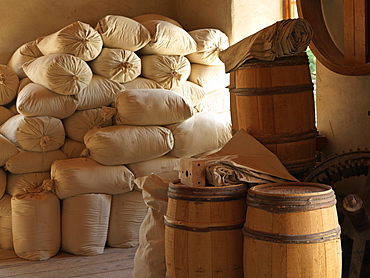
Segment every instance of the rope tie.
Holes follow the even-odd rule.
[[[42,136],[40,139],[40,145],[43,150],[45,150],[48,145],[49,144],[51,140],[49,136],[45,135],[46,136]]]

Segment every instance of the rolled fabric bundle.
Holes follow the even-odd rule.
[[[225,64],[225,71],[228,72],[235,70],[246,61],[252,59],[257,59],[265,61],[272,61],[276,58],[295,55],[305,50],[311,41],[313,33],[313,31],[307,20],[300,18],[294,19],[287,19],[279,21],[245,38],[224,50],[219,53],[219,57]]]

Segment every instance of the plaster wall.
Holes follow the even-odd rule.
[[[347,76],[338,74],[328,69],[319,62],[317,62],[317,82],[316,97],[317,127],[320,133],[326,136],[326,144],[323,158],[326,159],[338,153],[352,149],[356,150],[357,148],[364,149],[370,147],[370,81],[370,76]],[[344,40],[343,33],[343,18],[337,15],[343,14],[343,4],[341,0],[327,0],[322,2],[326,24],[330,34],[337,45],[339,49],[343,49],[343,44]]]

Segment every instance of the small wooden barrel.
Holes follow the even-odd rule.
[[[340,229],[337,216],[335,195],[330,186],[314,183],[288,182],[290,183],[279,183],[258,185],[249,189],[247,200],[247,214],[244,226],[244,278],[257,278],[261,277],[280,278],[284,277],[298,278],[302,277],[309,278],[340,278],[342,266],[340,234]]]
[[[316,162],[316,140],[317,130],[315,126],[315,115],[313,89],[307,54],[303,52],[297,55],[277,59],[271,62],[256,60],[246,62],[236,70],[230,73],[230,106],[233,131],[243,129],[253,136],[270,150],[275,153],[290,173],[306,173],[314,167]]]
[[[243,277],[243,225],[245,221],[247,187],[243,185],[216,187],[192,187],[182,185],[179,179],[170,183],[169,187],[167,212],[165,216],[165,250],[167,277],[221,277]]]

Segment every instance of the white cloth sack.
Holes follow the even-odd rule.
[[[64,145],[60,148],[67,157],[68,158],[76,158],[80,157],[81,154],[84,149],[86,149],[86,147],[84,143],[76,141],[70,138],[66,137],[66,139]]]
[[[4,105],[8,104],[13,100],[14,100],[17,94],[17,90],[19,85],[19,79],[17,75],[14,70],[6,65],[1,65],[0,63],[0,105]]]
[[[143,126],[117,125],[116,126],[106,127],[98,129],[93,129],[86,133],[84,140],[90,158],[104,165],[116,165],[133,163],[153,159],[164,155],[170,151],[173,147],[174,142],[172,134],[170,130],[164,127],[158,126]]]
[[[11,196],[7,194],[5,194],[0,200],[0,249],[6,250],[10,250],[14,248],[13,245],[12,226],[11,205]]]
[[[204,98],[195,108],[198,112],[205,112],[222,113],[228,111],[230,111],[230,94],[229,89],[225,88],[224,88],[209,92]]]
[[[130,18],[122,16],[116,15],[107,15],[99,20],[95,29],[100,33],[103,40],[104,47],[113,48],[119,48],[132,51],[134,52],[137,51],[146,45],[150,40],[150,34],[148,30],[140,23]]]
[[[121,83],[129,82],[137,77],[141,74],[141,59],[133,51],[121,49],[116,49],[108,48],[104,47],[98,57],[94,60],[89,63],[90,66],[94,74],[97,74],[118,82]]]
[[[190,62],[184,56],[166,55],[145,55],[141,56],[142,66],[142,71],[141,75],[144,77],[155,81],[161,86],[165,89],[172,89],[183,85],[190,75],[191,67]]]
[[[129,248],[137,246],[139,243],[139,232],[140,226],[147,212],[147,208],[143,200],[141,191],[133,190],[123,194],[113,195],[109,223],[107,240],[107,244],[112,247],[125,248]]]
[[[89,61],[95,59],[99,54],[103,46],[103,42],[101,37],[99,33],[92,27],[89,24],[77,21],[63,28],[52,34],[43,37],[43,39],[38,42],[37,46],[41,52],[45,55],[60,53],[61,54],[70,54],[75,56],[85,61]]]
[[[44,180],[49,180],[50,178],[50,173],[49,171],[47,172],[35,172],[31,173],[19,174],[8,173],[7,176],[7,184],[6,193],[13,197],[17,195],[17,194],[21,194],[25,192],[25,189],[31,189],[29,188],[35,189],[39,187],[43,184]]]
[[[89,84],[86,88],[79,92],[77,96],[78,101],[77,110],[84,110],[102,107],[105,106],[109,106],[114,100],[117,94],[122,91],[125,90],[125,86],[117,82],[104,77],[99,75],[94,74]]]
[[[212,91],[220,89],[225,88],[230,85],[230,79],[229,74],[225,73],[225,69],[224,65],[211,65],[191,64],[191,72],[188,79],[193,82],[200,86],[208,93]]]
[[[195,40],[197,44],[197,51],[186,56],[191,63],[196,63],[206,65],[219,65],[223,63],[219,58],[219,52],[224,50],[229,47],[229,41],[227,35],[221,31],[217,29],[211,28],[207,28],[203,29],[198,29],[189,31],[189,35]]]
[[[16,155],[19,151],[17,147],[15,145],[2,135],[0,135],[0,167],[4,166],[7,160],[11,158],[12,156]]]
[[[235,70],[245,62],[251,59],[257,59],[267,61],[272,61],[276,58],[295,55],[305,50],[311,41],[313,35],[313,31],[307,20],[300,18],[293,19],[286,19],[279,21],[243,39],[235,44],[220,52],[219,57],[225,64],[225,71],[228,72]]]
[[[169,155],[166,155],[153,159],[141,162],[128,164],[126,166],[132,171],[136,178],[144,177],[149,175],[154,174],[162,178],[173,180],[179,179],[179,167],[180,159]]]
[[[83,194],[68,198],[63,200],[62,217],[62,242],[61,246],[63,251],[76,255],[87,256],[98,255],[104,253],[105,244],[107,239],[108,227],[112,196],[105,194]]]
[[[125,83],[124,85],[126,89],[126,90],[137,89],[161,89],[162,87],[156,81],[146,78],[139,76],[133,80]]]
[[[65,136],[64,128],[61,120],[54,117],[46,116],[28,117],[18,114],[6,121],[0,128],[0,133],[20,149],[29,151],[42,152],[50,151],[58,149],[64,144]]]
[[[39,38],[33,41],[29,42],[28,42],[19,47],[12,55],[10,59],[7,64],[11,69],[13,69],[20,79],[21,78],[26,78],[26,75],[23,70],[22,67],[23,64],[32,60],[39,57],[43,56],[43,55],[37,46],[38,42],[43,38]]]
[[[7,174],[4,169],[5,168],[0,168],[0,199],[3,198],[4,195],[6,191],[7,183]],[[0,215],[1,217],[1,213]]]
[[[78,102],[74,96],[70,95],[64,95],[58,94],[50,90],[39,84],[33,83],[29,83],[20,91],[17,97],[16,102],[16,107],[18,112],[23,115],[28,117],[37,116],[49,116],[61,119],[65,118],[71,115],[75,112],[77,108]]]
[[[184,122],[167,126],[172,132],[174,137],[174,148],[167,154],[180,158],[189,157],[220,149],[231,137],[231,125],[218,118],[216,114],[208,112],[195,113],[194,116]]]
[[[35,172],[50,172],[51,166],[55,160],[67,159],[67,156],[59,149],[51,151],[45,152],[33,152],[21,150],[16,154],[7,160],[4,167],[8,172],[16,174],[30,173]]]
[[[79,58],[69,54],[51,54],[39,57],[23,64],[22,68],[27,76],[35,83],[42,85],[50,90],[63,95],[76,95],[90,83],[93,74],[91,69],[85,61]]]
[[[112,118],[116,111],[113,107],[103,107],[101,108],[97,108],[85,110],[77,111],[69,117],[63,120],[63,122],[66,134],[68,137],[76,141],[83,143],[85,134],[92,128],[98,128],[103,127],[112,126],[113,123]]]
[[[134,175],[125,165],[110,166],[106,166],[98,163],[91,159],[82,157],[72,159],[58,160],[54,162],[51,168],[51,180],[44,181],[45,186],[52,188],[52,191],[61,199],[67,198],[81,194],[92,193],[111,194],[111,195],[124,193],[132,190]]]
[[[160,89],[136,89],[132,90],[128,90],[118,93],[115,100],[115,106],[117,110],[114,118],[117,125],[142,125],[140,126],[149,125],[166,125],[181,122],[189,118],[193,115],[193,110],[189,102],[184,98],[178,94],[170,90]]]
[[[187,81],[180,87],[179,87],[172,89],[174,91],[186,99],[193,107],[199,104],[206,96],[206,91],[200,86],[191,81]]]
[[[166,21],[175,25],[181,28],[182,28],[181,24],[175,20],[171,18],[158,14],[143,14],[132,18],[135,19],[133,20],[140,22],[138,23],[142,23],[151,20],[157,20]]]
[[[167,210],[168,197],[167,194],[170,180],[161,178],[155,175],[148,176],[136,179],[135,182],[139,188],[141,188],[144,201],[148,208],[147,213],[140,227],[139,234],[139,246],[135,253],[133,275],[134,278],[162,278],[166,276],[165,251],[165,231],[164,216]]]
[[[14,113],[13,112],[13,111],[8,108],[4,106],[0,106],[0,126],[10,118],[16,114]]]
[[[11,199],[12,215],[12,227],[14,250],[17,255],[21,258],[29,260],[45,260],[51,258],[59,252],[61,240],[60,209],[60,203],[57,197],[53,194],[40,188],[36,189],[32,188],[21,194],[18,194]]]
[[[186,55],[195,52],[197,49],[197,45],[194,39],[190,36],[188,32],[182,28],[170,22],[161,20],[150,20],[141,23],[149,30],[151,37],[150,42],[146,45],[139,51],[139,55],[157,54],[162,55]]]

